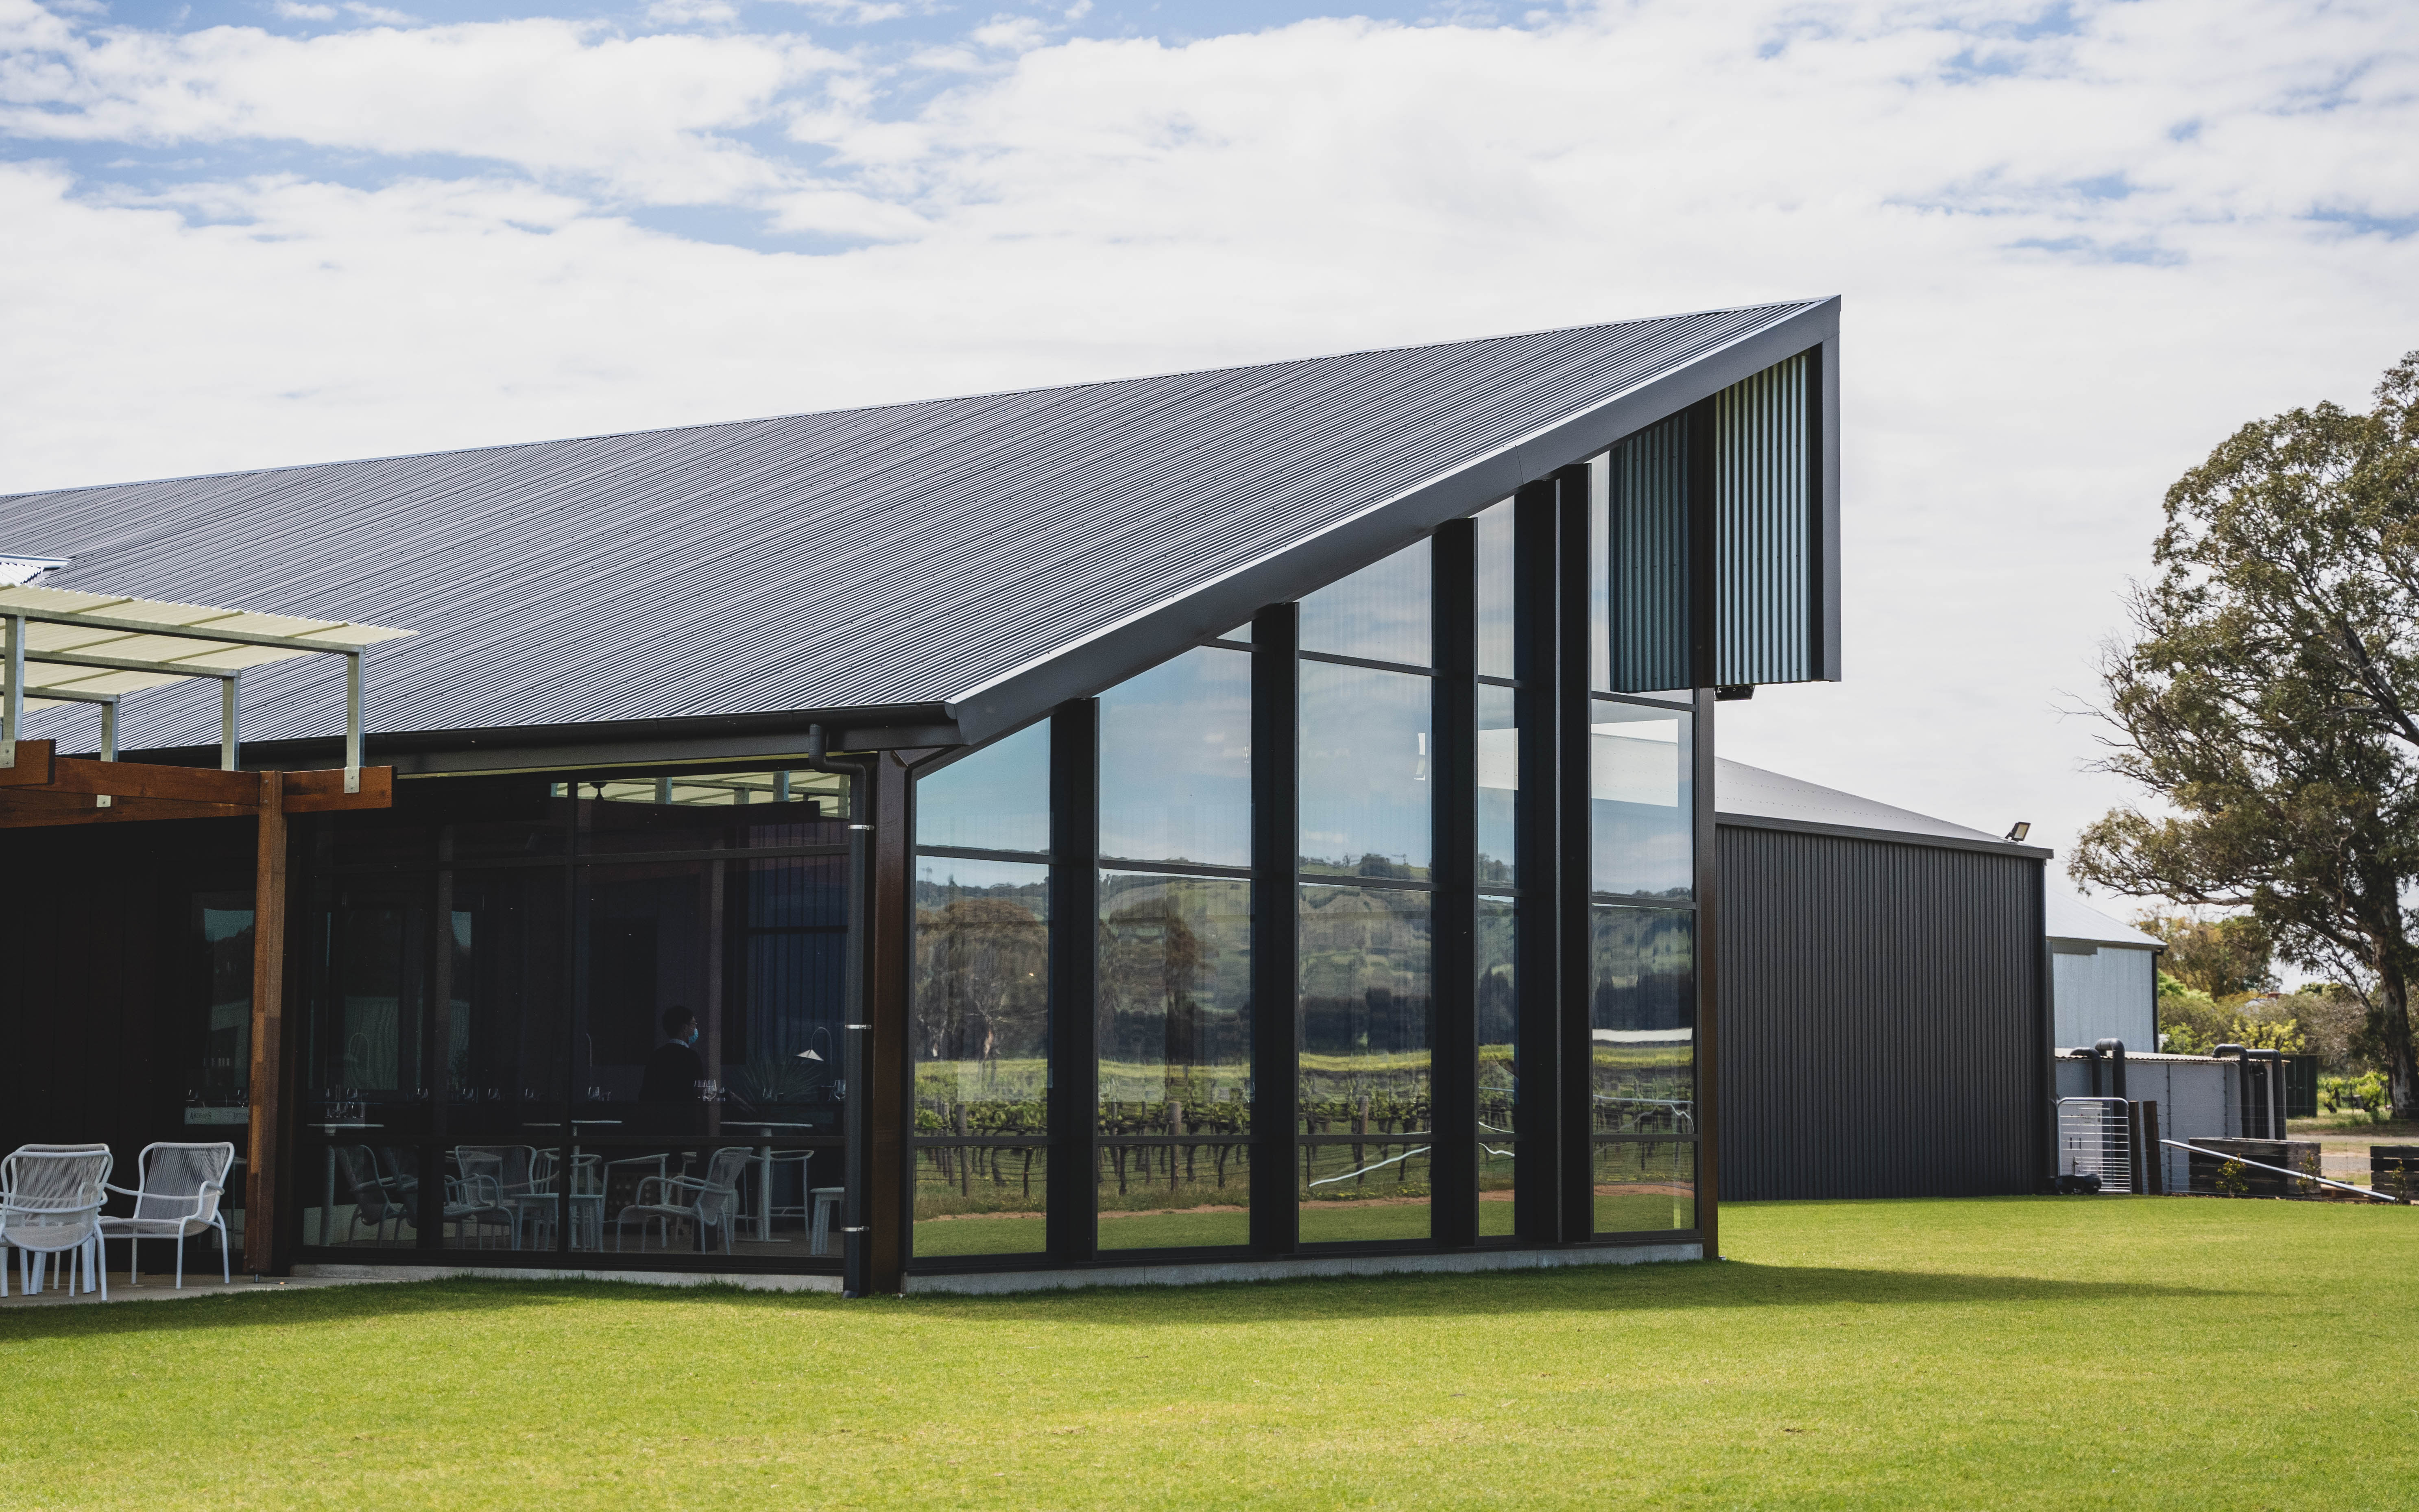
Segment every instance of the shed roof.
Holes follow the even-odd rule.
[[[1761,819],[1982,845],[2017,852],[2047,855],[2031,847],[2016,845],[1985,832],[1725,758],[1718,758],[1716,806],[1721,819]]]
[[[2049,938],[2132,949],[2164,949],[2162,941],[2114,918],[2053,885],[2047,891],[2045,932]]]
[[[374,652],[366,726],[375,733],[502,730],[804,711],[925,708],[976,739],[1163,659],[1186,643],[1326,581],[1836,332],[1837,301],[1820,300],[1195,373],[631,434],[13,496],[0,501],[0,552],[70,558],[42,583],[116,594],[195,596],[297,615],[409,625],[417,637]],[[245,680],[251,741],[334,737],[344,715],[322,680],[272,666]],[[122,740],[139,749],[205,745],[217,736],[208,699],[164,691],[130,711]]]

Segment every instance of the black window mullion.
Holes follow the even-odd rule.
[[[1590,896],[1593,838],[1590,517],[1587,469],[1574,466],[1555,472],[1558,553],[1556,561],[1559,658],[1551,685],[1558,690],[1560,860],[1558,895],[1560,966],[1556,1021],[1560,1177],[1555,1202],[1560,1213],[1559,1239],[1565,1243],[1594,1237],[1593,1080],[1590,1005],[1592,980]]]
[[[1515,970],[1518,1013],[1515,1190],[1517,1233],[1529,1243],[1556,1243],[1561,1238],[1560,1048],[1562,846],[1559,783],[1561,709],[1558,692],[1562,619],[1556,561],[1560,521],[1554,485],[1543,482],[1523,486],[1515,496],[1514,634],[1518,708],[1516,864],[1520,884],[1516,911]]]
[[[1097,948],[1099,902],[1098,702],[1087,698],[1060,704],[1053,715],[1051,730],[1051,801],[1050,945],[1049,1152],[1046,1158],[1046,1242],[1053,1258],[1064,1262],[1087,1262],[1097,1254],[1093,1143],[1097,1116]]]
[[[1430,780],[1433,809],[1431,947],[1432,1235],[1441,1247],[1461,1247],[1476,1242],[1478,1227],[1475,1152],[1477,1091],[1476,993],[1476,728],[1475,522],[1465,518],[1440,527],[1433,539],[1434,704]]]
[[[1297,1102],[1299,905],[1296,875],[1299,860],[1298,606],[1289,603],[1265,607],[1253,618],[1255,655],[1252,674],[1252,841],[1253,1165],[1251,1231],[1253,1248],[1265,1255],[1291,1255],[1299,1243],[1299,1217],[1293,1178]]]

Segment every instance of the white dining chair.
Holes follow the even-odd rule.
[[[22,1147],[0,1163],[0,1242],[19,1251],[20,1279],[26,1296],[39,1295],[51,1256],[68,1257],[63,1273],[70,1296],[78,1288],[108,1298],[106,1275],[102,1269],[99,1216],[106,1198],[106,1181],[114,1162],[106,1145]],[[6,1265],[0,1265],[0,1296],[6,1295]]]
[[[222,1254],[223,1285],[231,1281],[228,1235],[221,1207],[235,1155],[233,1143],[156,1142],[144,1148],[138,1158],[138,1186],[132,1190],[109,1185],[104,1190],[135,1199],[131,1215],[121,1217],[100,1216],[100,1237],[125,1239],[129,1245],[129,1285],[139,1285],[139,1243],[145,1238],[169,1241],[175,1253],[175,1288],[181,1290],[184,1240],[216,1230]]]

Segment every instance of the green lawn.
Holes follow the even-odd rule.
[[[2372,1207],[2175,1199],[2073,1199],[1736,1206],[1725,1211],[1727,1263],[991,1298],[859,1302],[636,1287],[456,1282],[0,1314],[9,1429],[0,1440],[0,1506],[318,1507],[1430,1507],[1434,1506],[2389,1507],[2419,1505],[2419,1211]]]

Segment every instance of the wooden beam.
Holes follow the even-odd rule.
[[[0,790],[0,829],[199,818],[243,818],[254,813],[254,807],[153,799],[113,799],[109,808],[99,807],[97,797],[38,788]]]
[[[89,795],[110,795],[119,798],[150,798],[236,806],[247,810],[258,802],[261,790],[258,772],[64,758],[56,761],[51,792]]]
[[[282,1189],[281,1141],[285,902],[287,887],[287,825],[283,804],[284,773],[259,773],[254,899],[251,1057],[248,1082],[249,1127],[244,1265],[255,1274],[271,1273]]]
[[[21,740],[17,742],[14,766],[0,769],[0,787],[47,785],[52,779],[54,742],[51,740]]]
[[[361,768],[359,793],[347,794],[343,789],[345,772],[342,768],[285,772],[284,810],[286,814],[360,810],[383,810],[393,806],[394,770],[392,766]]]

